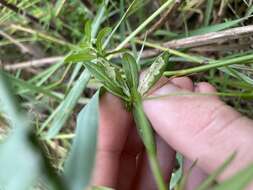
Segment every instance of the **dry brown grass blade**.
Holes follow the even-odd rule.
[[[253,35],[253,25],[249,25],[249,26],[238,27],[218,32],[211,32],[203,35],[199,35],[182,39],[176,40],[174,40],[161,44],[162,47],[174,49],[182,48],[186,48],[197,47],[211,44],[222,43],[231,40],[235,39],[239,39],[248,36]],[[157,54],[161,51],[157,49],[155,50],[151,49],[153,50],[147,50],[143,51],[142,56],[143,57],[149,57],[157,55]]]
[[[10,41],[18,47],[22,53],[28,53],[32,55],[33,55],[33,51],[32,53],[29,48],[24,45],[17,40],[6,33],[4,31],[0,30],[0,36],[2,36]]]
[[[40,59],[34,60],[23,62],[18,63],[14,64],[3,65],[4,70],[8,70],[8,71],[20,69],[23,69],[31,67],[41,67],[47,65],[52,64],[63,59],[65,57],[61,56],[57,56],[55,57],[51,57]]]

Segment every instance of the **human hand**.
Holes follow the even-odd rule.
[[[253,122],[222,102],[217,96],[204,96],[196,93],[207,93],[211,94],[216,92],[214,87],[207,83],[199,83],[194,88],[192,81],[186,77],[173,79],[169,85],[169,83],[155,92],[152,96],[163,96],[165,97],[144,101],[144,109],[156,132],[174,149],[182,154],[191,161],[198,160],[195,174],[192,177],[203,179],[204,173],[211,173],[227,159],[232,153],[236,152],[236,158],[219,178],[220,181],[234,174],[245,167],[253,161],[253,157],[251,149],[253,141]],[[186,92],[196,92],[192,95],[180,96],[164,96],[173,93],[183,93]],[[189,189],[195,189],[196,185],[190,185]],[[195,180],[196,183],[200,183],[202,180]]]
[[[230,168],[221,178],[225,178],[241,168],[251,161],[251,155],[248,155],[248,149],[252,142],[251,138],[253,134],[251,127],[251,121],[243,117],[220,101],[216,96],[185,96],[172,96],[160,99],[147,100],[143,102],[146,113],[154,127],[157,134],[158,157],[166,181],[168,181],[174,165],[175,154],[174,149],[178,151],[191,160],[198,159],[198,167],[196,167],[192,175],[193,179],[191,184],[187,184],[187,189],[193,189],[205,176],[205,172],[210,173],[215,169],[232,153],[236,150],[238,151],[237,160],[235,160]],[[93,184],[107,186],[122,190],[127,189],[155,189],[155,184],[148,166],[148,162],[144,152],[142,144],[137,134],[130,114],[124,111],[123,107],[118,99],[108,94],[102,98],[100,108],[100,123],[97,159],[93,180]],[[154,96],[177,92],[190,91],[209,93],[214,92],[214,88],[208,84],[204,83],[200,83],[194,89],[192,82],[187,78],[181,78],[177,79],[173,79],[172,82],[155,92]],[[189,167],[191,161],[186,158],[185,168]],[[243,130],[239,128],[237,124],[245,126]],[[243,162],[238,161],[243,158]],[[238,134],[237,138],[233,137]],[[168,144],[174,148],[172,149]],[[163,139],[167,142],[166,144]]]
[[[149,168],[148,160],[142,143],[137,132],[133,119],[130,113],[126,112],[120,100],[117,98],[109,94],[105,94],[100,101],[100,125],[98,135],[97,156],[96,163],[93,175],[92,185],[97,186],[106,186],[121,190],[138,189],[155,189],[156,185],[154,181],[153,176]],[[169,182],[171,173],[172,173],[175,156],[175,152],[157,135],[156,140],[158,158],[162,167],[163,174],[166,181]]]

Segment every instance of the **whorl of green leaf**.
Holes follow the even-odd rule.
[[[125,73],[127,81],[128,87],[131,89],[137,89],[139,78],[138,67],[137,63],[135,59],[131,54],[127,53],[126,52],[123,56],[123,64],[122,62],[123,69]]]
[[[115,79],[117,78],[112,77],[114,75],[110,72],[113,72],[111,67],[109,66],[105,66],[104,64],[98,63],[85,62],[83,63],[85,66],[94,77],[102,83],[107,90],[113,94],[122,98],[124,98],[124,94],[122,89]],[[115,76],[116,77],[116,73]]]
[[[164,52],[164,53],[157,57],[154,62],[144,75],[143,80],[142,79],[139,85],[138,90],[141,95],[143,95],[148,92],[148,91],[161,77],[166,68],[168,61],[170,55],[166,52]]]

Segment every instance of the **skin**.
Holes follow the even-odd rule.
[[[253,142],[253,121],[243,116],[230,107],[225,104],[216,96],[186,95],[188,96],[170,96],[154,99],[144,100],[143,104],[145,112],[151,123],[156,133],[156,140],[158,157],[165,180],[169,182],[173,168],[175,165],[175,150],[184,155],[185,159],[184,164],[184,172],[187,173],[193,161],[198,160],[186,185],[186,190],[193,190],[206,178],[207,174],[211,173],[227,159],[230,155],[236,151],[236,157],[229,167],[225,171],[217,180],[223,180],[231,176],[248,165],[253,161],[253,157],[251,149]],[[100,122],[97,152],[97,157],[93,176],[92,185],[110,187],[121,190],[137,189],[140,190],[155,190],[156,186],[150,170],[144,148],[138,135],[131,115],[125,111],[121,101],[117,98],[109,94],[105,94],[101,99],[100,108]],[[174,79],[161,88],[155,91],[151,96],[159,96],[177,92],[186,92],[211,93],[215,92],[215,88],[207,83],[199,83],[194,86],[191,80],[186,77]]]

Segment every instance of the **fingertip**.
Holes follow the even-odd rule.
[[[106,104],[105,105],[109,104],[113,104],[114,105],[119,106],[119,108],[122,108],[123,105],[121,100],[117,97],[111,94],[111,93],[105,92],[107,93],[103,94],[100,100],[100,104],[102,105]]]
[[[195,87],[194,91],[196,92],[205,93],[213,93],[217,92],[215,87],[207,82],[200,82],[196,84]]]
[[[116,187],[117,182],[120,157],[126,141],[130,128],[133,127],[133,120],[131,114],[125,110],[124,106],[121,100],[113,95],[109,93],[104,93],[100,100],[99,111],[99,121],[98,136],[97,149],[96,160],[92,180],[93,185],[101,186]]]
[[[181,77],[177,78],[173,78],[171,81],[173,84],[181,88],[186,90],[193,91],[193,84],[192,80],[188,77]]]
[[[171,93],[174,93],[180,91],[180,88],[179,87],[175,85],[170,82],[167,82],[166,84],[161,87],[160,87],[156,89],[155,87],[155,90],[151,89],[151,93],[149,94],[160,96],[167,95]]]

